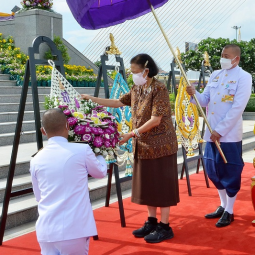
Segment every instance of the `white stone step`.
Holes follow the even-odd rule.
[[[20,96],[22,89],[22,87],[18,86],[0,86],[0,95],[9,94],[19,94]],[[75,87],[75,89],[78,93],[83,94],[88,94],[93,95],[95,90],[95,88],[91,87]],[[51,88],[49,87],[38,87],[38,94],[45,94],[49,95],[50,93]],[[100,91],[99,91],[101,95],[104,95],[104,88],[100,88]],[[32,94],[32,90],[31,87],[29,87],[28,92],[28,94]]]
[[[36,141],[36,132],[34,131],[24,131],[21,136],[20,139],[20,143],[31,143],[35,141]],[[14,133],[3,133],[5,134],[0,134],[0,147],[3,146],[9,145],[13,144],[14,137]],[[43,136],[43,139],[46,140],[46,137]]]
[[[17,122],[0,122],[0,134],[8,133],[12,132],[13,134],[15,131]],[[35,122],[34,120],[31,120],[27,121],[23,121],[22,126],[22,131],[34,131],[35,129]]]
[[[20,94],[8,94],[4,95],[1,95],[0,98],[0,102],[3,103],[19,103],[20,101]],[[45,96],[46,98],[47,94],[39,94],[38,97],[40,102],[44,102],[45,100]],[[28,94],[27,97],[26,103],[27,102],[33,102],[32,94]]]
[[[31,178],[30,174],[28,173],[23,175],[15,176],[14,181],[13,179],[12,191],[15,191],[32,187]],[[2,178],[1,180],[0,178],[0,203],[2,203],[4,198],[5,191],[6,185],[6,178]],[[17,199],[15,198],[10,198],[13,199]]]
[[[5,80],[9,81],[10,79],[10,75],[8,74],[0,74],[0,81],[7,81]]]
[[[0,103],[0,112],[18,112],[20,103],[18,102],[16,103]],[[33,103],[31,102],[27,102],[25,107],[25,111],[32,111],[33,109]],[[44,102],[39,102],[39,104],[40,110],[44,110]]]
[[[19,112],[0,112],[0,123],[7,122],[15,122],[17,121],[18,113]],[[26,121],[30,120],[34,120],[34,111],[26,111],[24,112],[24,116],[23,120]],[[44,111],[45,110],[41,110],[41,118],[42,116],[42,115]]]
[[[0,80],[0,87],[5,87],[16,86],[17,83],[16,80]]]

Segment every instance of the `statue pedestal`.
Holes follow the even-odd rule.
[[[254,209],[255,211],[255,176],[251,178],[252,181],[251,186],[251,196]],[[252,224],[255,228],[255,220],[254,221],[253,219]]]
[[[16,14],[14,19],[10,21],[5,22],[1,22],[0,26],[0,30],[5,36],[12,35],[15,41],[15,45],[20,48],[23,53],[28,54],[28,47],[32,45],[33,40],[38,36],[46,36],[52,39],[54,35],[58,36],[62,39],[62,15],[57,13],[52,12],[39,9],[34,9],[26,11]],[[45,49],[42,49],[42,52],[45,52],[46,48],[45,45]]]

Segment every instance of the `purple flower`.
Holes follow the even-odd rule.
[[[80,106],[80,105],[77,99],[75,98],[74,97],[76,109],[77,107],[79,110]]]
[[[85,133],[85,126],[83,125],[77,125],[74,129],[75,134],[80,135],[86,134]]]
[[[82,140],[86,142],[90,142],[92,140],[92,136],[89,134],[85,134],[82,136]]]
[[[63,113],[67,116],[71,115],[71,111],[69,109],[65,109],[64,111],[63,109]]]
[[[112,133],[112,131],[108,128],[107,127],[104,131],[105,134],[107,134],[111,135]]]
[[[102,128],[98,128],[98,132],[100,135],[104,134],[104,132]]]
[[[109,125],[108,129],[112,132],[110,133],[115,133],[116,132],[116,128],[111,125]]]
[[[66,105],[59,105],[59,107],[60,109],[67,108],[69,107]]]
[[[74,126],[76,123],[77,125],[78,119],[74,117],[69,117],[68,119],[67,117],[67,121],[68,121],[70,126]]]
[[[92,128],[88,125],[86,125],[85,128],[85,132],[86,134],[90,134],[92,132]]]
[[[106,148],[112,147],[111,146],[111,145],[110,141],[106,140],[105,142],[104,140],[104,144]]]
[[[96,135],[100,134],[99,133],[99,128],[93,127],[92,126],[92,131],[91,132]]]
[[[103,141],[102,137],[98,136],[95,136],[93,143],[94,146],[98,148],[102,147],[103,143]]]
[[[118,139],[117,138],[113,138],[112,143],[112,147],[115,148],[117,143],[118,143]]]

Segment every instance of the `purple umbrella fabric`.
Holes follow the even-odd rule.
[[[83,28],[93,30],[107,27],[119,24],[125,22],[123,21],[134,19],[147,13],[151,11],[150,6],[147,0],[67,0],[67,3],[74,17],[77,21]],[[169,0],[149,0],[154,8],[157,8],[165,4]]]

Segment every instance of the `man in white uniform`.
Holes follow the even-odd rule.
[[[216,218],[220,218],[216,224],[217,227],[224,227],[229,225],[234,219],[233,208],[237,193],[240,189],[241,181],[241,174],[244,166],[242,156],[242,114],[246,106],[251,94],[252,79],[251,75],[238,66],[240,59],[241,51],[239,46],[231,44],[224,47],[220,61],[222,69],[213,72],[207,85],[203,93],[201,94],[195,90],[194,86],[187,87],[187,91],[190,96],[195,94],[202,107],[208,107],[207,117],[213,131],[212,135],[207,128],[204,138],[207,141],[204,155],[207,172],[209,177],[218,190],[219,196],[222,204],[214,212],[204,216],[209,219]],[[216,140],[219,141],[228,163],[224,163],[214,143]],[[190,102],[195,103],[193,97]]]
[[[96,227],[92,209],[89,197],[88,184],[88,174],[96,178],[101,178],[105,176],[107,172],[107,164],[102,156],[96,156],[88,145],[84,144],[68,143],[68,133],[69,127],[64,113],[59,109],[50,109],[43,114],[41,132],[48,137],[48,145],[41,150],[31,161],[30,168],[34,193],[38,204],[39,217],[36,223],[36,228],[37,238],[43,255],[67,255],[71,254],[80,255],[88,254],[89,240],[90,236],[97,235]]]

